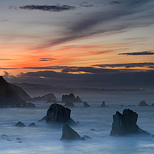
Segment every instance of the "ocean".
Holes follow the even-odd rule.
[[[154,137],[151,136],[154,135],[154,107],[150,105],[154,102],[154,93],[146,92],[141,93],[100,93],[96,94],[90,93],[82,94],[78,94],[82,99],[82,100],[87,102],[91,107],[84,108],[82,103],[74,103],[76,107],[69,107],[71,110],[71,118],[79,124],[71,126],[74,130],[78,132],[80,136],[88,135],[92,139],[86,139],[86,141],[66,141],[60,140],[62,133],[62,125],[47,124],[44,122],[38,122],[44,116],[45,116],[48,109],[51,104],[43,102],[35,102],[36,108],[0,108],[0,154],[52,154],[50,153],[59,154],[116,154],[114,153],[123,154],[154,154]],[[147,131],[152,135],[148,136],[138,136],[116,137],[110,136],[110,132],[112,127],[113,115],[118,111],[122,113],[124,109],[128,109],[128,108],[138,113],[138,119],[137,123],[140,128]],[[23,127],[24,128],[13,126],[19,121],[23,122],[27,127]],[[141,101],[147,101],[145,102],[151,106],[137,106]],[[36,127],[28,127],[28,125],[32,122],[36,124]],[[108,107],[100,107],[103,100]],[[57,95],[58,100],[61,101],[61,95]],[[63,105],[63,103],[59,103]]]

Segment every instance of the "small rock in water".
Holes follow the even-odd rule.
[[[21,140],[21,138],[16,138],[16,140]]]
[[[35,123],[32,123],[27,126],[32,127],[36,126]]]
[[[23,123],[19,121],[19,122],[15,124],[15,126],[24,127],[25,127],[27,126]]]
[[[103,101],[101,105],[101,107],[109,107],[105,105],[105,101]]]
[[[145,101],[141,101],[138,106],[149,106]]]
[[[90,105],[86,102],[84,102],[84,107],[90,107]]]

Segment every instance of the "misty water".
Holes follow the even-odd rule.
[[[80,136],[87,135],[92,138],[85,141],[64,141],[60,140],[62,133],[62,125],[50,125],[43,122],[38,122],[42,117],[46,115],[47,110],[51,104],[36,102],[36,108],[0,108],[0,153],[3,154],[52,154],[50,153],[59,154],[85,154],[83,153],[92,154],[113,154],[111,153],[125,154],[129,153],[134,154],[142,154],[153,153],[154,149],[154,139],[152,136],[154,133],[154,107],[151,106],[143,107],[138,106],[140,101],[145,100],[150,106],[154,101],[154,93],[104,93],[100,94],[78,94],[82,99],[82,100],[87,102],[92,107],[84,108],[82,103],[74,103],[76,107],[69,107],[71,110],[71,118],[75,121],[80,121],[76,126],[71,126],[74,130],[78,132]],[[138,113],[138,119],[137,123],[139,127],[147,131],[152,135],[148,136],[139,136],[119,137],[115,137],[109,135],[111,130],[113,119],[113,115],[116,111],[120,111],[122,113],[123,109],[128,109],[128,108]],[[19,121],[23,122],[27,126],[33,122],[36,124],[36,127],[22,127],[24,128],[13,126]],[[104,108],[100,107],[102,101],[105,101],[108,107]],[[57,95],[58,100],[61,100],[61,96]]]

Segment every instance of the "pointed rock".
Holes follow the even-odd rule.
[[[84,107],[90,107],[90,105],[86,102],[84,102]]]
[[[80,135],[69,126],[70,125],[65,124],[63,127],[61,140],[81,140],[81,139]]]
[[[27,126],[23,123],[19,121],[19,122],[15,124],[15,126],[24,127],[25,127]]]

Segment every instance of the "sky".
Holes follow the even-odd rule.
[[[28,83],[43,84],[55,86],[78,87],[112,88],[154,88],[154,32],[154,0],[119,0],[115,1],[109,0],[62,0],[64,1],[56,0],[0,0],[0,7],[1,12],[0,17],[0,75],[4,77],[8,82]]]

